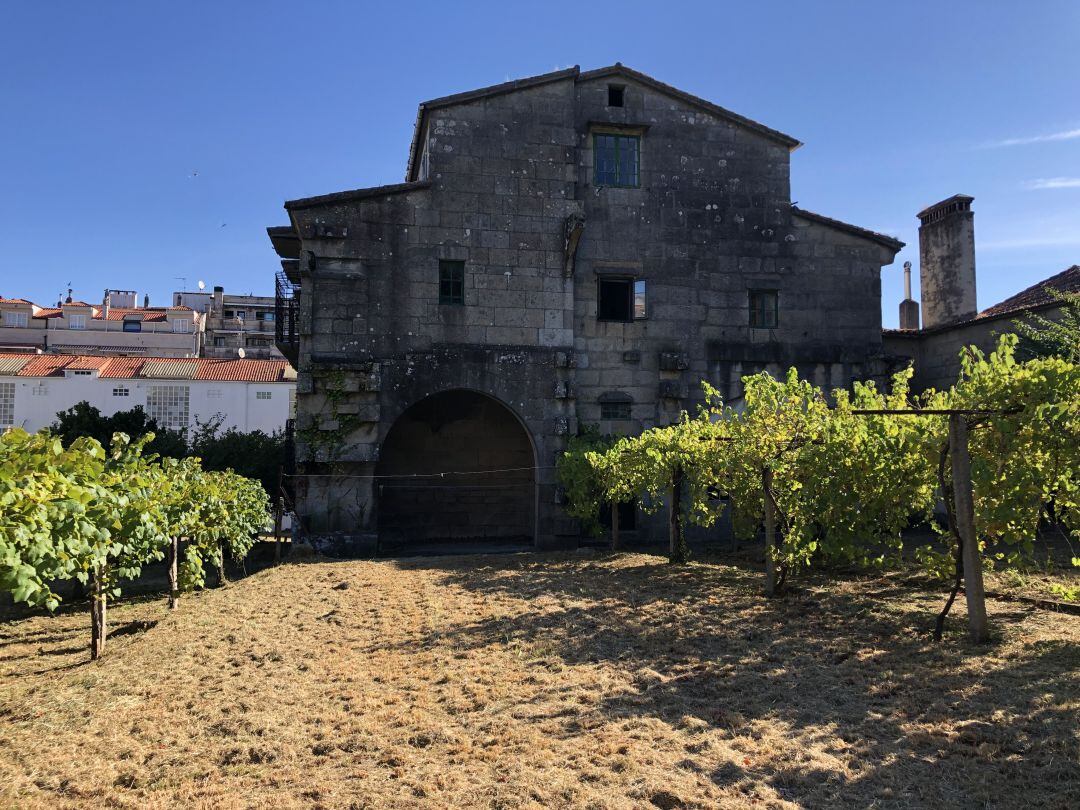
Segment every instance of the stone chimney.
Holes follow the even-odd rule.
[[[912,299],[911,288],[911,261],[906,261],[903,266],[904,276],[904,298],[899,305],[899,325],[901,330],[918,330],[920,321],[919,303]]]
[[[923,210],[917,215],[921,222],[919,230],[920,254],[920,280],[923,328],[932,328],[940,325],[968,319],[977,315],[973,213],[970,208],[974,198],[966,195],[955,195]]]
[[[212,307],[211,310],[212,314],[220,318],[223,310],[223,298],[224,290],[223,286],[214,286],[213,291]]]
[[[110,292],[107,288],[104,292],[103,303],[103,308],[104,318],[107,322],[110,314],[111,304],[111,299]]]

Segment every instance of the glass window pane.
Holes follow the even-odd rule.
[[[646,294],[646,281],[637,279],[634,283],[634,311],[633,315],[635,319],[642,319],[647,317]]]

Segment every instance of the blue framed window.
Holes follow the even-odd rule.
[[[598,134],[593,135],[594,159],[594,178],[596,185],[618,187],[639,187],[639,159],[640,137],[635,135]]]

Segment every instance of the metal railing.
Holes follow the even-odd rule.
[[[298,361],[299,347],[299,335],[297,325],[300,288],[292,283],[283,272],[278,272],[275,281],[275,338],[279,350],[295,367]]]

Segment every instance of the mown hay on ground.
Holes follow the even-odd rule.
[[[920,590],[898,575],[811,584],[780,601],[763,600],[758,572],[714,563],[672,567],[656,556],[630,554],[607,557],[548,555],[423,559],[400,562],[319,562],[284,566],[184,600],[179,613],[169,615],[161,600],[130,603],[111,611],[112,627],[133,630],[112,639],[104,661],[87,663],[88,619],[78,612],[0,624],[0,805],[26,807],[779,807],[1080,807],[1080,618],[1013,603],[989,603],[996,641],[977,650],[964,641],[962,599],[944,643],[934,645],[927,634],[942,594]]]

